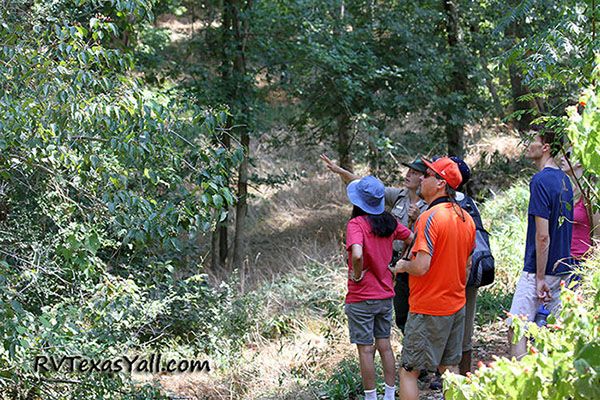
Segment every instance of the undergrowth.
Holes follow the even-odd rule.
[[[526,214],[528,198],[528,190],[526,181],[518,180],[512,187],[486,202],[480,209],[485,227],[489,230],[492,250],[496,261],[496,278],[493,285],[480,289],[477,302],[477,325],[485,325],[505,316],[504,311],[509,308],[515,283],[522,267],[526,228]],[[321,388],[320,395],[324,398],[335,400],[358,398],[362,391],[361,381],[357,358],[348,358],[337,364],[328,378],[314,379],[310,385]],[[381,369],[378,373],[379,385],[383,385]],[[341,302],[337,305],[341,310]]]
[[[482,325],[492,322],[498,318],[505,317],[504,310],[509,310],[515,285],[523,266],[523,261],[527,224],[527,207],[529,195],[528,186],[524,180],[519,180],[509,189],[486,202],[480,209],[484,226],[490,234],[490,246],[495,259],[496,275],[494,283],[479,290],[477,301],[477,324]]]

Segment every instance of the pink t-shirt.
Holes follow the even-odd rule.
[[[350,220],[347,225],[346,244],[349,271],[352,272],[351,245],[356,244],[363,246],[363,268],[366,272],[363,279],[357,283],[348,278],[348,292],[346,296],[346,303],[353,303],[368,300],[380,300],[394,297],[394,285],[392,273],[387,269],[392,257],[393,240],[406,240],[412,232],[399,222],[393,234],[386,238],[376,236],[372,233],[371,228],[366,216],[360,216]]]
[[[586,208],[584,204],[583,198],[582,196],[574,207],[573,220],[574,218],[572,233],[571,250],[571,254],[574,258],[579,259],[587,252],[591,245],[590,228],[590,223]]]

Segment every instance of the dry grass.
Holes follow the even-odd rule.
[[[158,16],[155,25],[159,28],[169,28],[170,34],[171,42],[176,43],[180,41],[190,39],[194,33],[197,33],[208,27],[215,29],[221,26],[220,21],[213,21],[209,23],[199,19],[195,19],[192,23],[191,17],[185,16],[176,16],[168,13]]]
[[[474,166],[483,162],[488,165],[491,161],[491,157],[496,151],[509,159],[518,159],[523,153],[525,149],[521,144],[522,140],[517,131],[505,124],[496,122],[488,122],[485,124],[476,124],[468,126],[465,130],[465,148],[466,152],[465,161],[469,166]]]
[[[338,325],[332,332],[330,321],[323,319],[309,319],[300,324],[302,328],[297,330],[295,334],[272,341],[248,344],[247,348],[241,352],[235,364],[226,369],[217,368],[210,373],[169,375],[163,375],[155,379],[167,392],[178,396],[195,400],[248,399],[314,399],[316,394],[306,389],[310,381],[317,378],[321,374],[332,370],[339,361],[353,353],[351,347],[347,345],[348,340],[346,330]]]
[[[302,274],[307,264],[323,265],[324,275],[314,280],[315,288],[330,285],[333,292],[343,294],[345,282],[343,278],[344,253],[343,249],[344,227],[351,210],[345,195],[345,189],[338,177],[327,171],[318,159],[321,149],[315,148],[305,151],[290,151],[290,148],[274,151],[267,149],[265,144],[258,142],[253,149],[256,159],[255,171],[298,173],[304,177],[279,187],[253,187],[248,218],[248,245],[249,255],[241,275],[244,291],[263,289],[261,296],[265,296],[264,320],[280,316],[289,316],[293,321],[287,334],[268,339],[258,326],[253,328],[250,342],[240,354],[234,365],[223,368],[216,367],[210,374],[160,376],[158,380],[167,391],[189,399],[254,399],[269,400],[316,399],[320,395],[311,388],[310,383],[332,374],[339,362],[346,358],[355,358],[355,349],[349,344],[344,318],[333,319],[304,309],[294,297],[295,292],[285,293],[277,284],[284,279],[290,287],[307,284],[293,281],[292,277]],[[502,127],[494,129],[494,134],[489,134],[481,127],[472,127],[467,138],[468,149],[467,162],[477,164],[485,156],[497,151],[511,159],[518,158],[520,154],[518,136]],[[506,355],[505,327],[498,322],[476,329],[474,341],[475,360],[490,361],[492,355]],[[399,356],[401,334],[394,330],[393,343],[395,352]],[[421,399],[441,398],[437,393],[423,392]],[[212,273],[215,282],[222,278],[218,271]],[[303,285],[300,290],[312,290]]]

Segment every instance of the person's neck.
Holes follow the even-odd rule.
[[[415,203],[422,199],[418,196],[416,189],[415,190],[411,189],[408,189],[410,202],[413,203]]]
[[[431,204],[432,203],[436,200],[443,197],[445,197],[448,195],[444,192],[437,192],[437,193],[429,198],[424,198],[424,200],[427,204]]]
[[[558,169],[558,167],[553,158],[548,154],[543,156],[539,159],[535,161],[536,166],[538,170],[539,171],[540,171],[547,167],[551,168]]]

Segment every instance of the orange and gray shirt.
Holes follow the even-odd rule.
[[[465,303],[466,269],[467,261],[475,246],[475,224],[470,215],[455,203],[443,202],[433,206],[419,216],[416,222],[414,231],[416,238],[412,251],[413,257],[420,251],[427,253],[432,257],[429,271],[424,276],[416,276],[410,275],[409,280],[410,293],[409,300],[409,309],[411,313],[439,316],[446,316],[454,314],[462,308]]]

